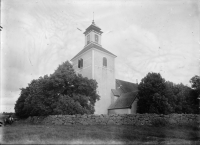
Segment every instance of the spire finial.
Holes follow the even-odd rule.
[[[92,24],[94,24],[95,26],[94,19],[94,11],[93,14],[93,20]]]

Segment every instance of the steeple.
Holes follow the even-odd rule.
[[[86,30],[83,34],[87,35],[90,31],[94,31],[99,34],[101,35],[103,32],[101,31],[101,27],[100,29],[95,23],[93,19],[92,23]]]
[[[92,43],[101,46],[101,34],[104,33],[100,30],[102,29],[100,28],[95,24],[94,19],[94,17],[92,23],[88,28],[87,28],[83,34],[85,34],[85,46],[86,46]]]
[[[93,25],[95,25],[94,20],[92,22]]]
[[[101,46],[101,34],[103,33],[99,27],[95,24],[94,17],[89,27],[85,30],[84,35],[85,33],[85,45],[83,49],[71,59],[72,63],[73,63],[73,67],[76,73],[81,75],[90,79],[95,79],[98,84],[97,92],[100,97],[101,95],[101,99],[96,102],[95,105],[95,114],[107,114],[108,112],[108,107],[110,106],[112,98],[111,89],[115,89],[115,64],[114,64],[116,56]]]
[[[92,23],[85,31],[83,34],[85,34],[85,45],[83,49],[76,55],[71,59],[71,61],[73,60],[87,51],[93,48],[94,48],[114,57],[116,57],[116,55],[112,54],[112,53],[105,49],[101,46],[101,34],[104,33],[100,30],[102,29],[100,28],[95,24],[94,19],[93,17]]]
[[[93,14],[93,20],[92,24],[94,24],[95,26],[94,19],[94,11]]]

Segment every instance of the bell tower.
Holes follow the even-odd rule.
[[[89,79],[93,79],[97,81],[98,85],[97,92],[100,97],[100,100],[96,102],[95,107],[95,114],[108,114],[108,109],[111,104],[112,100],[112,94],[111,89],[115,89],[115,61],[116,55],[113,54],[101,46],[101,37],[103,32],[101,30],[95,23],[94,20],[93,20],[91,25],[87,28],[83,34],[85,35],[85,45],[83,49],[76,55],[71,59],[72,63],[73,63],[73,67],[76,72],[77,73],[82,74],[83,77],[88,77]]]
[[[85,35],[85,46],[90,45],[88,44],[93,43],[100,46],[101,46],[101,34],[103,33],[99,27],[95,25],[94,20],[93,20],[92,24],[88,27],[84,33]]]

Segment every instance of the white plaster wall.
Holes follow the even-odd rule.
[[[85,77],[89,77],[87,78],[92,79],[92,50],[90,50],[88,51],[83,54],[79,56],[71,62],[73,62],[73,67],[75,71],[77,74],[81,74]],[[81,57],[83,60],[83,68],[78,68],[78,61]]]
[[[130,108],[126,108],[124,109],[118,109],[108,110],[108,114],[130,114],[131,110]]]
[[[98,85],[97,91],[100,96],[100,100],[96,102],[95,107],[95,114],[108,114],[108,110],[107,110],[111,103],[112,95],[111,89],[115,89],[115,65],[114,56],[109,55],[109,54],[103,52],[96,49],[90,49],[90,50],[81,55],[72,61],[73,63],[73,67],[76,72],[77,73],[81,74],[85,77],[87,77],[90,79],[94,79],[97,81]],[[78,68],[78,61],[81,57],[83,60],[83,68]],[[103,57],[106,57],[107,59],[107,67],[103,67]]]
[[[136,114],[137,112],[137,103],[138,99],[136,97],[136,99],[133,103],[131,107],[131,114]]]
[[[111,99],[112,95],[111,89],[115,89],[115,72],[114,67],[115,69],[114,62],[114,57],[102,52],[95,49],[94,50],[94,78],[98,83],[98,89],[97,89],[101,98],[100,99],[100,100],[96,102],[95,109],[95,114],[108,114],[108,110],[107,110],[111,103]],[[107,59],[107,67],[103,67],[103,57],[106,57]]]

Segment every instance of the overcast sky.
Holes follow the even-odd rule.
[[[94,10],[94,18],[96,25],[100,27],[104,33],[102,35],[102,46],[117,56],[115,63],[116,74],[116,78],[135,83],[137,78],[139,82],[149,72],[159,72],[167,80],[177,83],[181,83],[189,85],[189,80],[195,75],[199,75],[199,56],[200,52],[199,25],[199,0],[130,0],[132,1],[118,0],[107,1],[99,0],[83,0],[79,1],[63,0],[1,0],[1,26],[4,26],[1,32],[1,91],[1,112],[5,111],[9,112],[14,111],[14,105],[20,93],[19,88],[23,88],[27,86],[30,81],[44,75],[53,73],[56,68],[64,61],[69,60],[79,52],[84,46],[84,31],[92,22]]]

